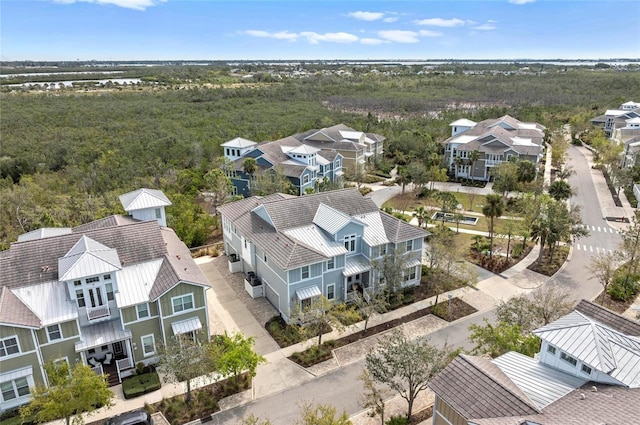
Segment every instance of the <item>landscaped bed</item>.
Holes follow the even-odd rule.
[[[569,252],[569,246],[560,246],[555,249],[554,257],[550,262],[548,249],[544,249],[542,257],[540,261],[537,261],[528,266],[528,269],[547,276],[553,276],[562,266],[566,262]]]

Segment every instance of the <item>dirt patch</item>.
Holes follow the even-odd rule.
[[[609,294],[605,294],[603,300],[603,293],[601,292],[594,301],[596,303],[617,313],[622,313],[626,311],[635,301],[635,297],[625,302],[613,299]]]
[[[409,424],[412,425],[417,425],[423,422],[432,417],[433,413],[433,406],[431,406],[418,412],[412,415]]]
[[[553,276],[562,266],[566,261],[570,251],[568,246],[557,247],[554,253],[553,258],[549,259],[549,250],[545,248],[543,251],[541,260],[533,263],[527,267],[530,270],[548,276]]]

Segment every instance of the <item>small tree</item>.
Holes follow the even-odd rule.
[[[204,175],[204,187],[205,197],[209,199],[215,212],[218,206],[222,205],[229,197],[233,189],[232,183],[223,170],[219,168],[216,168],[211,170]]]
[[[215,371],[220,351],[218,346],[208,341],[199,341],[197,337],[204,339],[204,336],[198,335],[193,339],[184,333],[170,338],[166,344],[161,342],[157,344],[158,360],[157,368],[162,374],[165,382],[179,382],[186,381],[187,388],[185,402],[190,403],[192,396],[192,384],[196,383]]]
[[[484,325],[473,324],[469,326],[470,335],[469,340],[475,344],[473,351],[474,354],[486,354],[493,358],[497,357],[509,351],[515,351],[528,356],[532,357],[538,352],[540,345],[540,339],[532,334],[524,335],[520,327],[516,324],[511,324],[504,322],[499,322],[495,326],[485,319]]]
[[[482,157],[482,155],[479,151],[475,149],[468,153],[468,158],[471,164],[471,170],[470,174],[472,180],[475,180],[475,174],[474,176],[475,166],[476,162]]]
[[[255,339],[252,337],[245,337],[239,333],[235,333],[231,335],[226,334],[219,336],[215,343],[221,347],[216,349],[212,356],[218,356],[216,362],[218,371],[224,376],[233,376],[238,383],[240,375],[243,371],[247,371],[251,377],[255,376],[258,365],[262,363],[266,362],[265,358],[256,353],[253,348]]]
[[[401,330],[393,330],[378,341],[377,349],[369,352],[365,359],[365,366],[374,381],[388,386],[408,402],[407,419],[411,417],[413,405],[416,398],[423,390],[427,389],[431,379],[445,367],[457,353],[450,350],[446,345],[442,348],[433,345],[426,339],[410,340]]]
[[[358,379],[362,381],[363,385],[363,392],[360,397],[359,401],[362,407],[366,409],[371,409],[368,416],[372,417],[379,416],[381,420],[381,425],[385,425],[385,411],[386,405],[385,400],[390,397],[391,392],[385,387],[376,385],[375,381],[367,369],[365,367]]]
[[[486,203],[483,207],[482,211],[485,217],[489,218],[489,222],[490,250],[489,256],[491,259],[493,251],[494,231],[494,221],[496,217],[500,217],[502,215],[504,208],[504,200],[500,195],[496,194],[490,194],[486,196]]]
[[[407,261],[407,257],[403,248],[399,248],[387,253],[381,258],[371,262],[374,280],[377,279],[377,284],[386,285],[386,293],[389,298],[393,293],[400,302],[402,298],[402,285],[404,282],[404,277]]]
[[[619,263],[621,259],[621,254],[616,251],[612,252],[601,253],[597,256],[593,258],[591,263],[588,268],[593,274],[592,278],[596,278],[603,287],[603,291],[600,300],[601,303],[604,307],[606,300],[606,295],[608,288],[614,277]]]
[[[65,419],[66,425],[70,425],[72,420],[74,425],[84,424],[83,413],[90,413],[103,406],[112,406],[113,393],[108,387],[106,376],[96,374],[88,365],[76,364],[72,369],[67,362],[47,362],[44,366],[49,382],[49,387],[40,384],[35,386],[31,391],[32,401],[20,409],[20,414],[24,418],[34,415],[37,423],[43,423],[53,421],[61,418]]]
[[[493,169],[492,174],[494,176],[493,191],[499,194],[506,200],[508,193],[517,190],[519,181],[518,168],[516,163],[509,161],[501,163]]]
[[[340,332],[344,330],[344,325],[338,320],[334,314],[332,301],[322,295],[311,298],[308,303],[301,305],[296,304],[291,315],[292,320],[299,323],[301,327],[301,331],[307,335],[315,331],[318,338],[318,345],[322,345],[322,336],[325,331],[332,328]]]
[[[352,423],[347,415],[345,411],[338,415],[334,406],[319,404],[315,406],[308,402],[304,402],[300,407],[301,413],[301,419],[294,422],[294,425],[352,425]]]
[[[457,205],[457,199],[452,193],[448,192],[438,192],[437,197],[441,204],[442,219],[442,223],[445,223],[446,214],[454,211]]]
[[[376,314],[384,313],[388,308],[389,304],[384,289],[377,287],[370,291],[366,290],[367,294],[361,294],[356,291],[355,293],[354,302],[360,314],[364,320],[364,326],[363,333],[366,333],[368,327],[368,323],[371,317],[372,317]]]
[[[570,198],[573,194],[572,188],[566,180],[559,179],[554,181],[549,187],[549,193],[554,199],[559,200],[566,200]]]

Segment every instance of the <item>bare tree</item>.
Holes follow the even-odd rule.
[[[390,397],[391,393],[385,386],[378,386],[368,370],[365,367],[358,379],[363,382],[363,392],[360,397],[359,401],[362,407],[366,409],[371,409],[368,416],[372,417],[379,416],[381,420],[381,425],[385,425],[385,413],[386,405],[385,400]]]
[[[600,302],[604,307],[606,300],[606,295],[608,288],[614,277],[618,266],[622,258],[622,256],[618,251],[601,253],[597,256],[592,258],[592,262],[588,268],[593,274],[592,278],[596,278],[603,287],[603,291],[600,298]]]

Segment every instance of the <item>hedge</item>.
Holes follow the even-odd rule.
[[[126,379],[122,382],[124,397],[128,399],[140,396],[157,390],[161,388],[160,380],[157,372],[150,372],[139,375],[136,375]]]

